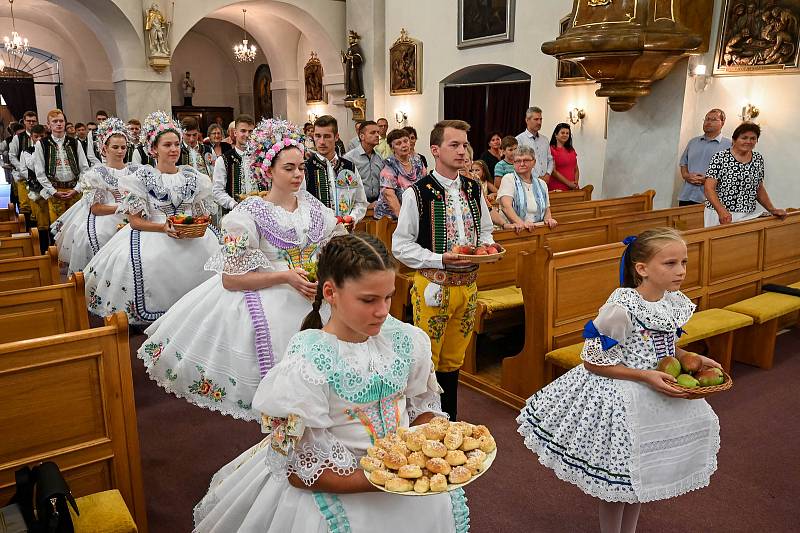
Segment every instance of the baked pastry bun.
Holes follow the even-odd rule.
[[[473,427],[472,436],[476,438],[479,438],[483,436],[492,436],[488,429],[485,425],[477,425]]]
[[[405,465],[407,465],[407,460],[406,456],[400,453],[393,451],[387,452],[383,460],[383,462],[386,467],[391,469],[396,470]]]
[[[473,430],[473,425],[463,421],[459,421],[452,424],[451,423],[451,427],[454,426],[461,430],[462,435],[465,437],[472,436]]]
[[[428,457],[424,455],[421,451],[415,451],[408,454],[407,460],[409,465],[416,465],[420,467],[420,468],[424,468],[426,464]]]
[[[430,479],[430,488],[429,486],[431,492],[442,492],[447,490],[447,479],[444,475],[440,474],[434,474]]]
[[[459,450],[449,450],[446,455],[444,459],[452,466],[457,466],[465,464],[467,460],[467,458],[463,451]]]
[[[457,484],[465,483],[471,479],[472,475],[469,469],[463,466],[458,466],[453,468],[448,477],[450,483]]]
[[[480,472],[484,470],[484,463],[477,457],[469,457],[467,461],[463,466],[469,469],[473,475],[475,475]]]
[[[371,446],[367,448],[367,455],[381,460],[385,457],[387,451],[377,446]]]
[[[374,470],[383,469],[383,462],[376,458],[368,456],[363,456],[360,460],[360,465],[362,469],[368,472],[372,472]]]
[[[445,456],[447,452],[447,448],[443,443],[436,440],[426,440],[422,447],[422,451],[426,456],[431,457],[438,457],[440,458]]]
[[[450,473],[451,469],[451,465],[443,458],[430,458],[426,463],[426,467],[430,472],[442,474],[446,475]]]
[[[417,451],[421,450],[426,438],[425,434],[421,431],[414,431],[406,434],[405,443],[408,449],[412,451]]]
[[[385,485],[384,485],[387,490],[394,492],[407,492],[413,490],[414,484],[411,480],[398,477],[394,477],[386,481]]]
[[[480,448],[480,443],[479,439],[472,437],[464,437],[463,441],[460,447],[461,450],[467,452],[476,449]]]
[[[490,453],[496,449],[496,443],[494,439],[491,435],[483,436],[479,438],[480,444],[480,449],[487,454]]]
[[[416,479],[422,477],[422,470],[420,466],[416,465],[409,465],[407,464],[399,468],[397,473],[398,477],[408,479]]]
[[[448,450],[457,450],[462,445],[464,437],[461,431],[456,426],[451,426],[444,437],[443,442]]]
[[[427,439],[436,441],[440,441],[446,436],[447,429],[439,425],[435,425],[428,423],[423,429],[424,434]]]
[[[430,479],[424,476],[417,479],[414,484],[414,489],[413,487],[414,492],[422,494],[428,492],[430,489]]]
[[[384,486],[387,481],[396,477],[394,473],[389,472],[385,470],[374,470],[369,473],[369,480],[373,483],[377,485]]]

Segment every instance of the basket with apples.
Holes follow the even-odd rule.
[[[458,259],[464,259],[476,264],[485,263],[490,263],[498,261],[505,255],[506,251],[503,247],[496,243],[484,244],[476,246],[464,245],[456,245],[451,249],[452,253],[456,254]]]
[[[662,358],[658,363],[657,370],[664,372],[673,376],[677,381],[668,383],[675,388],[688,393],[693,397],[700,397],[730,389],[732,385],[732,378],[721,369],[716,367],[704,366],[701,357],[697,354],[688,352],[676,357],[670,356]]]
[[[352,232],[354,225],[354,220],[352,216],[348,215],[344,215],[340,216],[336,216],[337,223],[342,224],[348,232]]]
[[[204,215],[195,217],[191,215],[181,214],[176,214],[168,218],[171,222],[177,233],[180,238],[196,238],[203,237],[210,222],[210,216]]]

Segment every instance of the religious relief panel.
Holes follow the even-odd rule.
[[[323,69],[320,61],[316,53],[312,51],[309,59],[304,68],[304,74],[306,98],[306,103],[308,104],[324,102],[323,77]]]
[[[720,36],[715,63],[715,74],[731,75],[789,73],[797,73],[800,69],[800,0],[726,0],[723,7]]]
[[[422,93],[422,42],[409,37],[405,29],[403,27],[400,37],[394,42],[389,51],[390,59],[390,95],[418,94]]]

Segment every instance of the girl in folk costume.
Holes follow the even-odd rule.
[[[595,319],[587,324],[584,331],[583,363],[532,396],[517,418],[526,446],[538,455],[540,463],[553,469],[558,477],[575,484],[586,493],[600,499],[600,524],[602,532],[634,532],[642,503],[672,497],[706,486],[717,465],[716,456],[720,444],[718,418],[704,399],[688,401],[686,394],[668,385],[676,379],[656,369],[659,359],[685,353],[674,344],[696,306],[678,290],[686,274],[687,248],[679,233],[671,228],[658,228],[627,239],[621,267],[621,288],[614,291]],[[701,356],[703,365],[721,367],[715,361]]]
[[[332,531],[365,532],[467,532],[470,514],[462,490],[422,497],[404,497],[376,491],[357,464],[376,440],[405,427],[426,423],[436,415],[442,416],[428,337],[422,330],[392,318],[388,313],[394,289],[395,271],[387,250],[377,238],[364,234],[336,236],[321,251],[318,268],[319,282],[313,310],[304,321],[300,332],[291,339],[286,355],[260,384],[252,404],[262,415],[265,439],[227,465],[213,477],[208,493],[194,509],[196,533],[233,531],[295,533]],[[332,308],[330,319],[323,328],[318,310],[323,300]]]
[[[157,111],[148,116],[142,128],[142,141],[157,160],[157,167],[144,165],[134,173],[120,178],[118,184],[123,196],[118,212],[127,216],[130,223],[117,233],[92,259],[86,267],[86,293],[90,312],[103,317],[118,310],[126,311],[130,324],[140,325],[152,323],[167,311],[177,300],[211,276],[202,266],[219,249],[218,237],[210,229],[201,238],[181,239],[168,216],[180,214],[199,216],[208,214],[206,202],[211,200],[211,180],[188,166],[176,166],[180,151],[182,130],[176,122],[163,112]]]
[[[138,165],[125,165],[124,159],[130,140],[128,129],[121,119],[112,117],[99,124],[97,136],[101,146],[104,163],[93,166],[80,177],[84,193],[83,200],[75,204],[56,221],[53,231],[59,251],[59,260],[68,264],[68,273],[82,271],[91,259],[114,235],[118,231],[118,227],[126,222],[124,216],[116,213],[121,197],[118,186],[119,178],[137,170]]]
[[[333,212],[301,188],[304,175],[304,150],[302,130],[287,121],[271,119],[260,122],[248,144],[247,153],[258,174],[271,182],[270,192],[264,197],[252,196],[240,203],[222,220],[223,242],[220,251],[206,263],[206,269],[218,274],[185,296],[163,317],[145,331],[149,337],[138,352],[151,378],[168,391],[196,405],[246,420],[258,420],[261,414],[251,406],[259,382],[283,355],[291,337],[299,330],[303,317],[310,311],[317,288],[315,275],[317,251],[336,232],[344,232]]]

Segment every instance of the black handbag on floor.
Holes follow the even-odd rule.
[[[77,506],[68,486],[56,464],[52,462],[45,462],[31,469],[27,466],[15,471],[16,493],[11,502],[19,505],[22,514],[30,533],[74,533],[74,529],[67,503],[71,505],[77,515],[79,512]],[[34,515],[34,503],[36,512]]]

